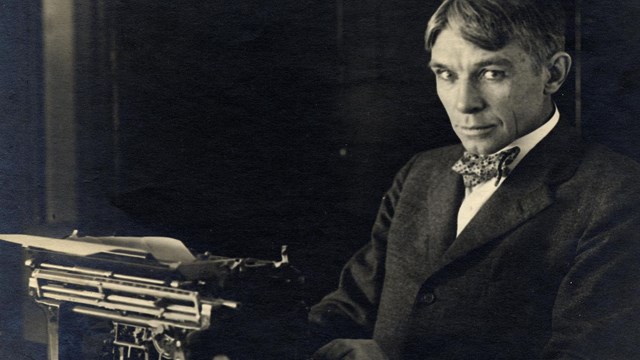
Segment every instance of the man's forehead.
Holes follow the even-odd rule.
[[[498,50],[486,50],[463,38],[462,34],[458,30],[445,27],[438,36],[431,50],[431,57],[429,65],[432,67],[449,67],[458,64],[472,65],[477,67],[489,65],[507,66],[511,66],[515,63],[526,61],[527,57],[525,52],[517,42],[511,42],[506,46]]]
[[[473,61],[471,65],[475,67],[482,67],[492,65],[506,67],[510,67],[514,64],[511,58],[499,54],[495,54],[491,56]],[[462,59],[434,59],[433,55],[428,65],[433,68],[446,68],[451,66],[458,62],[457,60],[464,60]]]

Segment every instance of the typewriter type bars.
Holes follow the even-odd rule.
[[[80,267],[71,267],[45,263],[41,263],[38,267],[32,270],[29,282],[29,293],[37,302],[50,307],[58,307],[62,304],[73,304],[72,312],[111,320],[116,327],[123,324],[150,330],[153,335],[153,344],[163,358],[180,358],[177,354],[181,352],[179,341],[174,341],[169,351],[158,344],[157,338],[169,329],[182,329],[184,333],[208,329],[210,324],[212,308],[221,306],[236,308],[237,303],[220,299],[201,299],[197,291],[191,291],[165,285],[163,280],[117,274],[112,272]],[[129,349],[142,347],[142,342],[122,342],[116,337],[114,345]],[[145,341],[152,340],[145,335]]]

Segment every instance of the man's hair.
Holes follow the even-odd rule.
[[[564,50],[565,42],[565,15],[561,6],[556,1],[546,0],[444,0],[429,21],[425,37],[426,49],[430,51],[441,31],[450,25],[459,31],[464,39],[485,50],[496,51],[514,41],[533,57],[534,68],[540,69],[554,53]]]

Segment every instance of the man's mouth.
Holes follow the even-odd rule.
[[[495,125],[476,125],[472,126],[458,126],[458,127],[462,133],[468,136],[479,136],[484,135],[492,131],[495,127]]]

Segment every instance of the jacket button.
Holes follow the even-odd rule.
[[[426,293],[421,294],[418,300],[419,300],[420,303],[426,304],[428,305],[434,303],[436,299],[434,294],[430,292],[426,292]]]

